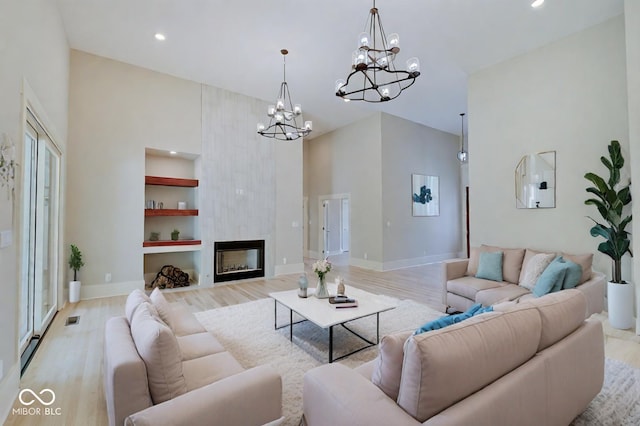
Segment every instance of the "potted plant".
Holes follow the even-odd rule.
[[[178,229],[174,229],[171,233],[171,240],[176,241],[179,239],[179,231]]]
[[[74,273],[73,281],[70,281],[69,286],[69,303],[77,303],[80,299],[80,294],[81,282],[77,280],[77,274],[78,272],[84,264],[82,258],[82,254],[76,245],[72,244],[70,246],[71,251],[68,263],[70,268],[73,269]]]
[[[595,185],[586,189],[586,191],[598,197],[585,200],[585,204],[595,206],[605,222],[603,224],[589,217],[596,224],[590,229],[590,234],[594,237],[602,237],[606,240],[599,244],[598,250],[607,255],[613,260],[612,278],[608,283],[607,294],[609,321],[614,328],[627,329],[633,326],[633,285],[623,280],[621,275],[621,259],[627,253],[631,254],[629,233],[625,229],[632,219],[632,215],[624,216],[623,209],[631,202],[630,183],[620,185],[620,171],[624,165],[624,161],[618,141],[613,140],[608,147],[609,158],[602,156],[601,161],[609,171],[609,179],[606,180],[593,173],[586,173],[584,177]]]

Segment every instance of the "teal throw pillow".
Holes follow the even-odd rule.
[[[414,332],[414,336],[425,332],[440,329],[445,327],[462,321],[476,315],[487,312],[493,312],[493,306],[482,307],[482,305],[478,303],[473,305],[470,309],[463,313],[444,316],[426,323]]]
[[[533,290],[532,291],[535,296],[540,297],[546,294],[562,289],[562,284],[566,274],[567,269],[565,264],[561,261],[562,257],[558,257],[547,266],[538,279]]]
[[[503,279],[502,272],[503,252],[497,251],[499,252],[484,252],[480,253],[478,268],[477,272],[475,276],[478,278],[501,282]]]
[[[567,270],[562,285],[562,289],[569,289],[574,288],[580,283],[582,275],[582,269],[581,265],[566,259],[563,259]]]

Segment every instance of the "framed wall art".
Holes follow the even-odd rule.
[[[412,174],[412,212],[413,216],[439,216],[439,177],[416,174]]]

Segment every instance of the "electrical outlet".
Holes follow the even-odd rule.
[[[287,259],[285,256],[283,259],[283,264],[286,265],[287,263]]]
[[[368,255],[365,251],[364,255],[364,259],[367,260],[368,259]]]
[[[12,243],[13,236],[12,234],[12,230],[6,230],[0,232],[0,248],[4,248],[9,247]]]
[[[110,272],[106,272],[108,273],[105,273],[105,283],[110,283],[112,280],[112,274]]]

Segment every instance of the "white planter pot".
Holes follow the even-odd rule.
[[[628,329],[634,326],[634,314],[633,310],[634,302],[634,286],[632,283],[622,284],[608,282],[607,294],[608,306],[608,314],[610,325],[617,329]]]
[[[70,281],[69,284],[69,302],[71,303],[75,303],[79,301],[80,300],[80,296],[81,282],[79,281]]]

